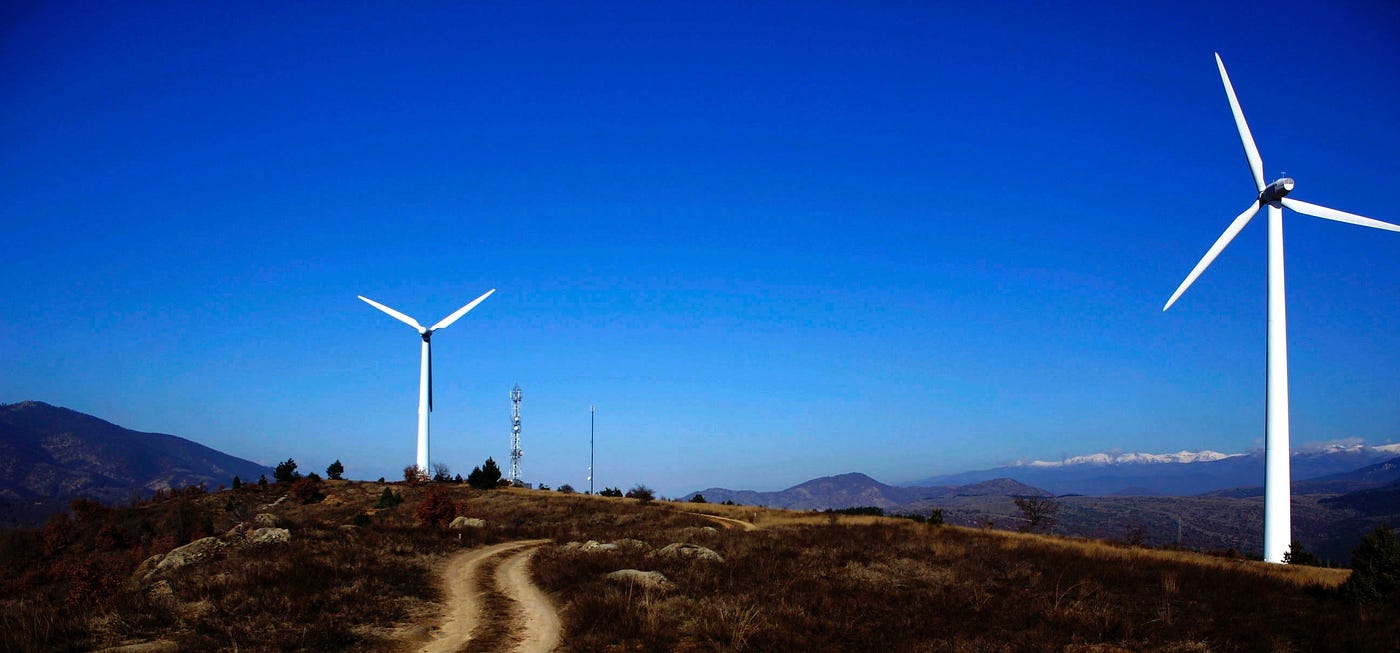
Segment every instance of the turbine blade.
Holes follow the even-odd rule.
[[[362,296],[356,296],[360,299],[396,319],[414,328],[420,332],[424,331],[423,327],[417,323],[414,319],[400,312]]]
[[[491,289],[481,296],[444,318],[436,324],[432,326],[430,330],[434,331],[445,328],[449,326],[475,307],[481,302],[495,292],[495,289]]]
[[[1165,305],[1163,311],[1168,310],[1173,304],[1225,248],[1259,210],[1262,205],[1256,201],[1233,221],[1212,246],[1174,293]]]
[[[1215,57],[1241,139],[1243,144],[1250,169],[1258,191],[1262,192],[1266,186],[1264,179],[1262,160],[1244,116],[1239,103],[1220,56],[1216,52]]]
[[[1400,225],[1393,224],[1313,204],[1290,198],[1281,198],[1281,204],[1297,212],[1320,218],[1392,231],[1400,232]]]

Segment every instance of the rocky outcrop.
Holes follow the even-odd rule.
[[[687,543],[674,543],[664,547],[658,551],[657,555],[676,558],[685,557],[714,562],[724,562],[723,557],[715,551],[699,545]]]
[[[227,545],[221,540],[213,536],[200,539],[172,550],[165,554],[157,554],[143,561],[133,575],[144,584],[161,575],[167,574],[181,568],[211,560],[220,554]]]
[[[290,538],[290,530],[283,528],[278,528],[264,527],[256,530],[249,534],[245,540],[241,543],[244,546],[255,546],[275,544],[283,544],[289,542]]]
[[[449,529],[456,530],[465,530],[469,528],[483,528],[487,525],[486,521],[478,518],[473,518],[462,516],[457,516],[449,525]]]
[[[635,569],[621,569],[608,574],[607,578],[611,581],[621,583],[627,583],[647,589],[657,589],[666,590],[675,586],[662,573],[655,571],[643,571]]]

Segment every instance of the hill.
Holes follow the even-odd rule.
[[[373,651],[421,650],[452,599],[444,575],[451,559],[498,544],[534,542],[526,577],[546,594],[562,630],[562,651],[1064,650],[1125,651],[1389,650],[1400,635],[1400,606],[1382,605],[1359,610],[1335,590],[1346,571],[1277,565],[980,528],[934,527],[904,520],[610,498],[523,489],[477,490],[461,485],[327,481],[300,486],[183,493],[130,508],[80,511],[74,522],[56,521],[40,531],[0,531],[0,585],[0,650],[84,650],[159,642],[162,650],[270,650]],[[504,650],[522,617],[517,607],[488,592],[472,645]],[[461,530],[441,529],[418,518],[438,510],[483,520]],[[497,557],[482,564],[485,577],[517,574],[516,558]]]
[[[235,474],[251,481],[274,470],[173,435],[133,431],[84,413],[31,400],[20,403],[0,405],[0,503],[0,524],[34,523],[75,497],[88,497],[108,504],[122,502],[162,489],[203,484],[210,488],[230,484]]]
[[[796,510],[818,510],[873,506],[888,510],[896,509],[922,501],[938,499],[946,502],[967,497],[1040,495],[1048,494],[1043,490],[1028,486],[1010,479],[995,479],[958,486],[932,487],[903,487],[884,484],[862,473],[848,473],[840,475],[816,478],[780,491],[763,492],[750,490],[735,490],[713,487],[685,495],[683,499],[688,500],[699,494],[712,504],[730,501],[737,504]]]

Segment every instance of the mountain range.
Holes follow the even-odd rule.
[[[0,405],[0,524],[30,524],[79,496],[115,504],[162,489],[203,484],[211,490],[220,485],[229,485],[235,475],[254,482],[262,475],[272,476],[273,469],[173,435],[133,431],[86,414],[36,401]]]

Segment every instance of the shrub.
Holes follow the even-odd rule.
[[[296,470],[298,465],[293,459],[289,459],[277,465],[274,472],[274,478],[279,483],[291,483],[300,478],[302,476]]]
[[[943,526],[945,523],[943,508],[934,508],[929,516],[927,523],[933,526]]]
[[[637,499],[642,504],[649,504],[655,497],[654,491],[643,484],[637,484],[626,493],[625,497]]]
[[[450,469],[448,465],[444,463],[439,462],[433,464],[432,480],[435,482],[448,482],[452,480]]]
[[[428,481],[430,478],[425,470],[415,465],[411,465],[404,468],[403,473],[403,478],[405,483],[412,486]]]
[[[317,502],[324,499],[325,495],[321,491],[321,480],[313,474],[311,477],[303,478],[297,480],[293,482],[290,489],[290,493],[293,498],[303,504],[308,504]]]
[[[429,490],[420,503],[415,513],[420,524],[424,526],[431,526],[441,529],[445,528],[457,516],[457,508],[445,489],[440,487],[434,487]]]
[[[1315,566],[1319,567],[1324,566],[1323,562],[1316,556],[1304,549],[1301,542],[1294,540],[1291,544],[1289,551],[1285,552],[1283,559],[1284,564]]]
[[[261,474],[258,483],[259,489],[265,489],[268,484],[265,474]]]
[[[1363,538],[1352,554],[1352,573],[1340,588],[1342,594],[1360,603],[1400,603],[1400,542],[1393,531],[1382,524]]]
[[[235,491],[241,490],[242,484],[240,477],[236,475],[233,479],[232,484],[232,489]]]
[[[702,493],[696,493],[688,502],[695,503],[708,503]]]
[[[402,496],[393,492],[390,488],[386,486],[381,493],[375,507],[382,509],[394,508],[403,502]]]
[[[331,464],[326,469],[327,478],[334,480],[343,480],[344,466],[338,459]]]
[[[620,498],[624,496],[622,491],[618,488],[606,488],[598,493],[600,496],[609,497],[616,497]]]
[[[577,491],[571,485],[566,483],[561,485],[557,489],[557,491],[564,494],[572,494]]]
[[[1048,531],[1052,530],[1057,522],[1056,516],[1060,505],[1051,498],[1036,496],[1019,496],[1014,498],[1015,505],[1020,511],[1024,522],[1019,529],[1023,532],[1033,532],[1039,529]]]

